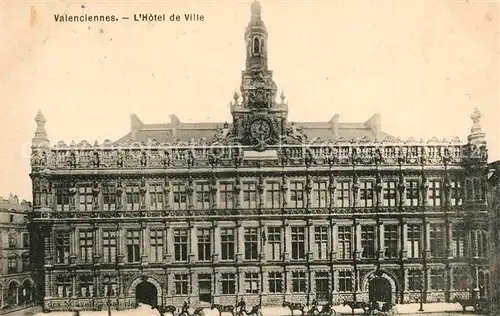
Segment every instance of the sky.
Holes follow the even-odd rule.
[[[229,103],[239,87],[245,63],[244,31],[250,17],[250,1],[86,1],[0,1],[0,56],[0,195],[6,198],[11,192],[31,201],[29,147],[36,128],[34,117],[40,109],[46,118],[46,130],[51,143],[87,140],[91,143],[117,139],[130,132],[130,116],[133,112],[145,123],[167,123],[171,114],[177,115],[182,122],[231,121]],[[435,1],[421,0],[393,1],[371,0],[278,1],[262,0],[262,17],[269,33],[268,46],[269,68],[273,70],[274,80],[289,102],[289,121],[327,121],[338,112],[340,122],[365,122],[375,113],[381,114],[382,131],[405,140],[411,137],[427,140],[434,136],[450,140],[457,135],[464,143],[472,125],[470,116],[476,106],[482,114],[481,126],[487,137],[490,161],[500,160],[500,114],[499,57],[500,29],[498,1],[450,0]],[[203,22],[134,22],[133,14],[204,14]],[[131,18],[115,22],[55,22],[54,14],[85,15],[108,14]]]

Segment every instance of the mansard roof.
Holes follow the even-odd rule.
[[[170,115],[170,123],[150,124],[144,124],[135,114],[131,114],[131,131],[116,141],[116,144],[133,141],[142,142],[146,142],[153,139],[159,142],[172,142],[177,140],[188,142],[193,139],[197,140],[204,139],[209,142],[213,141],[218,129],[223,128],[226,122],[206,122],[194,123],[182,122],[174,115]],[[380,116],[377,113],[365,122],[358,123],[338,122],[338,115],[335,115],[330,121],[322,122],[294,122],[295,125],[302,129],[304,134],[310,139],[320,138],[324,140],[342,140],[347,141],[364,140],[368,141],[394,139],[396,138],[380,130]]]

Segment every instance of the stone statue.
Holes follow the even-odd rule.
[[[297,127],[293,121],[287,129],[287,136],[299,142],[302,142],[306,140],[307,138],[307,136],[301,131],[304,130],[300,127]]]

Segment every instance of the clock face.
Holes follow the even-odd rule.
[[[256,140],[260,141],[264,141],[268,139],[270,137],[271,133],[271,127],[270,123],[266,120],[262,119],[258,119],[253,122],[250,126],[250,133],[252,137]]]

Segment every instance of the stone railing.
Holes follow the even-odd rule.
[[[487,161],[487,151],[485,147],[477,148],[461,144],[458,139],[451,142],[440,141],[419,142],[411,141],[394,143],[386,142],[377,143],[349,142],[325,142],[313,141],[308,144],[294,145],[287,144],[267,147],[267,151],[253,155],[250,160],[244,156],[244,151],[253,151],[252,147],[235,144],[228,145],[210,144],[202,141],[198,142],[165,144],[156,142],[123,144],[117,145],[109,141],[99,144],[92,145],[84,141],[78,144],[67,145],[61,142],[54,147],[36,146],[32,148],[31,164],[34,171],[46,169],[139,169],[149,168],[153,169],[164,168],[172,169],[180,168],[227,167],[246,167],[267,165],[274,166],[306,166],[365,165],[445,165],[460,165],[464,160],[473,159],[483,161]]]

